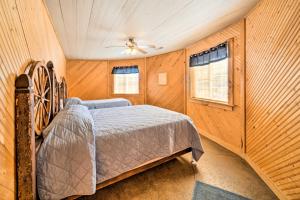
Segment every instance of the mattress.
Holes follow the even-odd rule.
[[[203,153],[203,149],[201,143],[199,135],[191,119],[187,116],[179,113],[156,107],[147,105],[131,106],[95,109],[89,110],[86,106],[80,105],[70,105],[58,113],[51,123],[43,132],[44,140],[37,154],[37,180],[39,197],[42,199],[60,199],[74,195],[89,195],[94,193],[96,189],[96,184],[115,177],[119,175],[144,164],[173,154],[180,151],[191,147],[193,158],[197,161]]]
[[[168,156],[192,146],[192,153],[195,160],[199,159],[203,151],[199,135],[191,119],[187,116],[179,113],[149,105],[138,105],[140,106],[121,107],[90,110],[92,116],[94,120],[95,141],[96,149],[96,181],[99,183],[117,176],[127,171],[152,160]]]

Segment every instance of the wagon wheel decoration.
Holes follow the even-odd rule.
[[[48,124],[50,119],[51,113],[52,92],[51,91],[51,81],[47,67],[46,67],[40,62],[33,62],[26,71],[28,71],[28,74],[31,78],[33,83],[34,101],[34,115],[35,129],[35,133],[39,136],[40,136],[43,130]]]
[[[53,107],[54,117],[59,111],[59,82],[57,80],[56,75],[54,75],[53,91],[53,98],[54,102]]]
[[[46,65],[48,70],[51,81],[52,90],[51,90],[53,101],[51,105],[52,109],[51,111],[51,115],[50,122],[53,119],[58,112],[59,110],[59,91],[59,84],[57,80],[56,74],[54,70],[54,66],[52,61],[48,61]]]

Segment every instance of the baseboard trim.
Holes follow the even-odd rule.
[[[265,175],[265,174],[246,154],[244,157],[244,159],[258,175],[267,185],[274,193],[280,200],[287,200],[287,198],[281,191],[272,181],[269,177]]]
[[[216,137],[200,129],[199,128],[200,135],[201,135],[209,139],[222,146],[228,150],[238,155],[243,158],[244,156],[243,151],[242,153],[242,149],[240,149]]]
[[[265,183],[274,193],[280,200],[287,200],[287,198],[281,191],[264,173],[248,156],[247,154],[243,153],[244,152],[240,149],[208,133],[200,129],[199,130],[201,134],[200,135],[205,137],[220,145],[230,151],[236,154],[246,161],[250,166]]]

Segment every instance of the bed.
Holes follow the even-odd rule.
[[[191,151],[194,159],[198,160],[203,153],[199,135],[190,118],[183,114],[148,105],[118,107],[95,109],[89,109],[83,105],[71,105],[61,110],[55,110],[57,104],[67,98],[65,80],[57,84],[52,63],[45,65],[40,62],[32,62],[27,68],[24,74],[20,75],[16,81],[16,125],[17,185],[18,199],[35,199],[37,190],[41,199],[48,199],[75,198],[79,195],[91,195],[97,190],[170,160]]]
[[[78,104],[83,105],[89,108],[90,110],[93,109],[107,108],[116,107],[131,106],[132,104],[128,99],[122,98],[100,99],[102,100],[81,100],[80,98],[76,97],[65,98],[65,105],[70,104]]]

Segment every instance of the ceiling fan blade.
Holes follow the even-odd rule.
[[[151,48],[155,49],[157,47],[154,45],[138,45],[138,47],[143,48]]]
[[[141,53],[146,54],[148,53],[144,50],[138,47],[134,48]]]
[[[116,45],[113,45],[109,46],[104,47],[106,48],[125,48],[127,46]]]

